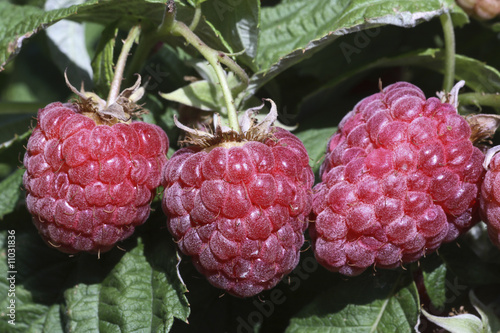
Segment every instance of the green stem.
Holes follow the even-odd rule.
[[[198,50],[214,69],[219,80],[226,106],[228,115],[229,126],[236,132],[241,133],[241,129],[238,122],[237,113],[234,102],[233,96],[228,84],[226,74],[221,65],[222,61],[224,64],[232,62],[225,60],[229,59],[224,53],[216,51],[208,46],[182,22],[175,21],[172,26],[170,32],[174,35],[185,37],[185,40]],[[234,65],[229,66],[229,68],[233,70]]]
[[[159,27],[154,31],[144,31],[141,37],[141,39],[129,65],[127,72],[127,78],[140,71],[141,66],[143,65],[150,53],[153,48],[160,40],[161,35],[160,31],[169,31],[174,23],[176,14],[174,1],[169,0],[166,4],[163,19]]]
[[[141,70],[141,68],[150,54],[153,48],[157,43],[157,37],[154,31],[150,33],[143,33],[140,40],[139,44],[134,53],[127,69],[125,77],[127,82],[129,82],[135,73],[139,73]],[[133,85],[131,83],[126,86]]]
[[[495,107],[500,107],[500,94],[496,93],[497,94],[488,94],[475,92],[473,93],[467,93],[459,94],[458,97],[459,103],[462,105],[475,105]]]
[[[452,88],[454,83],[455,71],[455,40],[453,24],[451,17],[449,13],[446,13],[442,15],[441,14],[440,18],[443,29],[445,44],[445,71],[443,85],[443,90],[449,92]]]
[[[170,1],[167,1],[166,5],[162,22],[158,28],[158,32],[166,31],[170,31],[175,21],[176,11],[175,2],[172,0],[168,0]]]
[[[125,67],[127,58],[132,47],[137,38],[139,37],[141,29],[140,26],[134,26],[130,31],[125,41],[116,64],[114,76],[111,85],[110,90],[107,101],[107,106],[113,104],[116,100],[120,93],[120,89],[123,78],[124,69]]]
[[[236,89],[240,92],[249,85],[249,78],[245,71],[232,59],[226,54],[222,52],[217,52],[217,55],[219,59],[220,63],[224,64],[240,78],[241,82],[239,86],[234,89]]]
[[[195,30],[199,23],[201,16],[201,6],[199,3],[195,8],[195,12],[193,18],[193,19],[189,27],[190,30],[193,31]]]

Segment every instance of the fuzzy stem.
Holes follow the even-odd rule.
[[[195,8],[195,12],[193,18],[193,19],[189,27],[190,30],[193,31],[195,30],[199,23],[201,16],[201,6],[199,3]]]
[[[443,90],[447,92],[451,91],[454,82],[455,72],[455,40],[453,24],[451,17],[449,13],[446,13],[442,15],[441,14],[440,18],[443,30],[445,43],[445,71],[443,85]]]
[[[162,22],[158,28],[158,32],[165,31],[170,31],[175,21],[176,11],[175,2],[172,0],[167,0],[166,5]]]
[[[134,43],[139,36],[141,31],[140,26],[134,26],[130,31],[125,41],[119,56],[117,63],[115,67],[115,71],[107,101],[107,106],[113,104],[116,100],[120,93],[120,89],[123,78],[124,69],[126,64],[127,57]]]
[[[493,94],[488,94],[477,92],[472,93],[465,93],[458,96],[459,103],[462,105],[477,105],[495,107],[500,107],[500,94],[497,93]]]
[[[237,63],[226,54],[222,52],[218,52],[217,56],[218,56],[220,63],[224,64],[239,77],[242,83],[235,88],[236,92],[235,91],[236,94],[244,90],[249,84],[249,78],[244,69],[240,67]]]
[[[221,65],[222,59],[229,59],[224,53],[216,51],[208,46],[182,22],[175,21],[172,26],[170,32],[175,35],[184,37],[186,41],[198,50],[214,69],[219,80],[225,102],[227,109],[229,125],[236,132],[241,133],[233,97],[227,81],[226,74]],[[227,66],[231,69],[234,68]]]

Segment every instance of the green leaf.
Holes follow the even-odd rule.
[[[99,331],[99,301],[101,290],[101,284],[86,285],[84,284],[79,284],[65,292],[65,310],[66,327],[71,331]]]
[[[463,55],[457,54],[455,57],[455,80],[465,80],[467,86],[476,91],[490,93],[494,93],[500,91],[500,72],[493,67],[487,65],[483,62],[477,60]],[[444,72],[444,63],[445,59],[444,52],[438,49],[428,49],[390,59],[385,59],[375,62],[379,65],[392,66],[411,65],[422,66],[436,71],[442,73]]]
[[[144,255],[144,245],[140,241],[135,248],[127,252],[100,284],[89,284],[81,283],[69,289],[64,293],[65,301],[64,309],[66,325],[70,331],[108,331],[127,332],[136,331],[167,332],[172,325],[174,316],[186,321],[189,311],[185,300],[181,301],[177,292],[168,279],[165,271],[152,266],[146,259]],[[176,271],[175,266],[167,268]],[[156,255],[164,256],[164,252]]]
[[[0,274],[0,307],[6,310],[2,310],[0,316],[0,332],[52,332],[57,333],[63,331],[60,325],[59,305],[48,306],[44,304],[34,304],[32,294],[22,283],[21,274],[22,266],[18,266],[19,260],[19,248],[24,244],[15,229],[0,232]]]
[[[365,274],[336,285],[323,293],[291,319],[290,324],[286,332],[290,333],[305,332],[412,332],[417,323],[419,304],[418,291],[410,276],[398,270],[380,272],[375,276]]]
[[[489,330],[489,332],[500,332],[500,319],[495,313],[494,309],[484,304],[478,299],[473,290],[469,291],[469,298],[476,311],[480,314],[483,326]]]
[[[22,191],[21,192],[22,177],[24,173],[24,170],[18,169],[0,183],[0,221],[7,214],[11,213],[13,211]]]
[[[476,316],[469,314],[462,314],[450,317],[440,317],[432,315],[428,313],[422,308],[422,312],[427,319],[438,326],[443,328],[452,333],[491,333],[490,327],[484,327],[482,321]]]
[[[145,25],[151,24],[155,26],[161,22],[164,8],[164,1],[158,0],[112,0],[104,1],[90,0],[80,5],[76,5],[66,8],[49,11],[45,11],[39,8],[31,6],[24,6],[14,5],[8,2],[0,2],[0,71],[2,71],[6,63],[11,60],[14,55],[18,53],[24,40],[43,29],[63,19],[70,19],[80,21],[89,21],[107,24],[110,22],[120,19],[121,26],[128,28],[140,21]]]
[[[0,102],[0,152],[6,148],[10,147],[14,142],[22,140],[28,137],[31,133],[30,127],[33,125],[35,116],[39,108],[43,108],[45,104],[26,102],[28,103],[16,102]]]
[[[316,90],[304,97],[303,103],[316,97],[338,88],[340,84],[359,74],[375,68],[393,67],[400,66],[414,66],[427,68],[443,74],[444,63],[445,59],[444,54],[440,49],[427,49],[425,50],[418,50],[392,57],[383,57],[364,65],[342,71],[337,74],[335,78],[326,83]],[[494,93],[500,91],[500,72],[493,67],[489,66],[484,63],[472,58],[456,54],[455,59],[456,63],[455,80],[465,80],[467,86],[472,89],[479,92]]]
[[[316,174],[319,169],[324,158],[326,150],[326,147],[330,137],[336,132],[336,128],[322,128],[318,129],[314,128],[300,131],[296,134],[298,138],[302,141],[308,153],[310,160],[310,164]]]
[[[67,71],[70,78],[76,82],[80,82],[84,81],[90,83],[93,76],[90,59],[85,42],[85,25],[82,23],[74,22],[67,20],[61,20],[46,29],[46,34],[49,40],[49,46],[54,62],[62,72]],[[83,0],[48,0],[45,4],[45,10],[53,10],[83,3]]]
[[[56,304],[49,307],[46,312],[37,319],[33,321],[30,327],[25,332],[32,333],[46,332],[55,333],[63,333],[64,331],[61,325],[61,318],[60,314],[61,308],[59,304]]]
[[[160,93],[160,96],[165,99],[183,104],[201,109],[201,110],[210,111],[218,109],[219,100],[220,96],[216,85],[207,81],[203,80],[194,82],[184,87],[178,89],[170,93]]]
[[[207,111],[220,111],[223,115],[226,114],[222,91],[218,84],[205,80],[200,80],[178,89],[170,93],[160,93],[160,96],[168,100],[190,106]],[[233,88],[237,86],[238,82],[234,74],[230,72],[227,79],[229,87]]]
[[[201,8],[208,25],[214,32],[216,36],[216,40],[212,40],[213,43],[217,43],[217,39],[220,39],[227,50],[232,53],[236,53],[243,52],[243,56],[239,56],[239,60],[251,67],[255,67],[253,60],[257,53],[257,47],[259,35],[259,29],[260,1],[256,0],[215,0],[203,3]]]
[[[433,255],[421,261],[421,264],[424,282],[425,287],[428,295],[434,307],[442,311],[447,300],[446,297],[446,278],[447,270],[446,266],[442,261],[437,255]]]
[[[261,32],[256,60],[259,71],[252,77],[250,93],[252,93],[282,71],[307,58],[341,36],[352,33],[389,24],[397,26],[409,28],[447,12],[455,13],[463,23],[467,20],[466,16],[453,0],[419,0],[415,1],[371,0],[312,1],[302,0],[287,0],[276,6],[263,8],[261,16]]]
[[[95,56],[92,61],[92,66],[94,74],[94,84],[97,94],[101,96],[107,96],[114,76],[114,59],[113,55],[115,44],[115,40],[118,30],[115,23],[105,28],[103,32],[97,48]]]

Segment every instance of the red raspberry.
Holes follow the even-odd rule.
[[[488,170],[485,175],[481,188],[480,204],[482,220],[488,225],[488,233],[491,240],[496,246],[500,248],[500,154],[495,154],[499,149],[499,145],[491,149],[490,151],[493,155],[490,162],[488,155],[485,161],[485,166]]]
[[[204,147],[191,146],[177,151],[167,163],[164,174],[164,194],[162,204],[164,211],[168,216],[168,227],[181,251],[192,258],[194,265],[213,285],[239,297],[249,297],[274,286],[298,264],[300,249],[304,241],[303,233],[307,226],[307,217],[311,211],[313,176],[307,152],[299,139],[284,129],[271,127],[271,135],[256,141],[245,135],[241,136],[233,132],[219,135]],[[227,140],[221,138],[225,134]]]
[[[27,194],[26,201],[28,209],[33,216],[33,221],[45,241],[62,252],[73,253],[83,251],[98,253],[110,250],[115,243],[129,237],[134,231],[135,227],[145,222],[149,215],[151,201],[154,196],[156,188],[160,185],[162,168],[166,162],[166,152],[168,148],[168,138],[158,126],[141,122],[121,123],[112,117],[109,124],[99,124],[98,114],[84,111],[83,104],[64,104],[55,102],[38,111],[38,123],[28,142],[24,162],[26,170],[23,181]]]
[[[401,82],[389,86],[382,91],[363,99],[341,122],[337,132],[328,143],[326,158],[320,170],[322,181],[314,187],[313,210],[315,220],[310,229],[314,249],[317,260],[328,269],[348,275],[357,275],[372,265],[389,268],[417,260],[422,256],[437,249],[441,243],[451,241],[479,220],[477,213],[479,186],[483,173],[482,163],[485,155],[470,142],[471,129],[465,119],[458,115],[455,107],[436,98],[426,99],[422,91],[412,84]]]

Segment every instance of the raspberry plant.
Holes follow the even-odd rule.
[[[499,23],[495,1],[416,0],[412,1],[384,0],[291,0],[271,1],[245,0],[175,0],[105,0],[73,1],[9,0],[0,2],[0,292],[0,332],[132,332],[313,332],[321,331],[392,332],[432,332],[441,328],[454,332],[497,332],[500,328],[500,250],[498,246],[498,157],[490,150],[485,181],[481,186],[477,224],[458,236],[458,232],[445,244],[428,241],[434,252],[385,265],[392,268],[367,265],[353,277],[323,269],[314,256],[311,235],[297,226],[294,230],[293,262],[275,276],[273,282],[244,294],[214,282],[223,281],[217,270],[203,270],[203,262],[185,255],[193,244],[183,235],[193,231],[205,235],[220,260],[231,254],[221,236],[231,232],[230,223],[217,223],[218,232],[200,233],[197,223],[207,223],[205,217],[185,225],[186,212],[201,211],[201,205],[183,198],[196,188],[204,167],[174,165],[206,148],[186,148],[190,132],[214,134],[228,128],[240,135],[250,126],[268,120],[265,109],[241,127],[239,120],[246,109],[253,113],[265,98],[275,101],[278,119],[273,126],[286,128],[303,143],[286,133],[285,137],[301,164],[306,150],[316,183],[320,184],[328,143],[345,115],[366,97],[379,93],[379,79],[383,88],[404,81],[416,86],[417,95],[432,98],[438,91],[466,119],[477,113],[495,115],[500,109]],[[28,137],[39,137],[44,126],[43,110],[45,106],[73,108],[83,96],[119,97],[120,88],[133,86],[140,74],[144,96],[125,90],[146,113],[133,118],[168,134],[168,157],[173,163],[165,169],[163,186],[148,188],[159,195],[141,210],[152,210],[144,224],[137,223],[133,234],[113,239],[117,245],[98,255],[86,252],[69,255],[46,245],[32,221],[33,206],[32,187],[21,165],[26,150],[42,157]],[[500,143],[493,134],[497,124],[496,116],[482,116],[470,126],[471,145],[467,139],[469,128],[457,133],[464,148],[455,152],[467,155],[466,151],[484,152]],[[278,176],[269,170],[235,182],[242,190],[249,187],[255,211],[287,208],[264,189],[255,192],[251,182]],[[230,202],[236,195],[219,199],[201,187],[200,192],[208,192],[204,203],[223,210],[216,219],[232,221]],[[286,250],[278,233],[268,245],[254,249],[261,257],[278,259]],[[445,202],[459,186],[439,183],[432,195],[436,202]],[[51,200],[49,186],[36,187],[39,210],[51,216],[43,202]],[[67,157],[49,152],[61,142],[51,136],[43,149],[51,163]],[[108,174],[99,172],[94,179],[122,178],[119,167]],[[279,143],[284,129],[280,129],[262,145]],[[251,139],[230,149],[248,154]],[[316,224],[316,217],[302,212],[303,226]],[[133,150],[134,144],[128,141],[110,154]],[[397,140],[398,131],[386,131],[386,143]],[[129,31],[141,31],[137,38],[127,39]],[[232,268],[233,284],[237,286],[238,270]],[[427,230],[431,239],[442,224]],[[251,233],[264,233],[260,222]],[[96,196],[89,205],[103,207]],[[95,153],[103,152],[96,146],[84,146]],[[485,125],[490,135],[475,131]],[[451,90],[462,79],[466,86]],[[457,218],[450,209],[447,221]],[[460,178],[459,184],[470,182],[470,178]],[[74,87],[66,86],[65,73]],[[76,199],[66,195],[68,206]],[[85,239],[85,235],[74,234],[75,239]],[[199,159],[208,158],[215,148]],[[54,173],[62,170],[51,165]],[[366,185],[366,194],[374,189]]]

